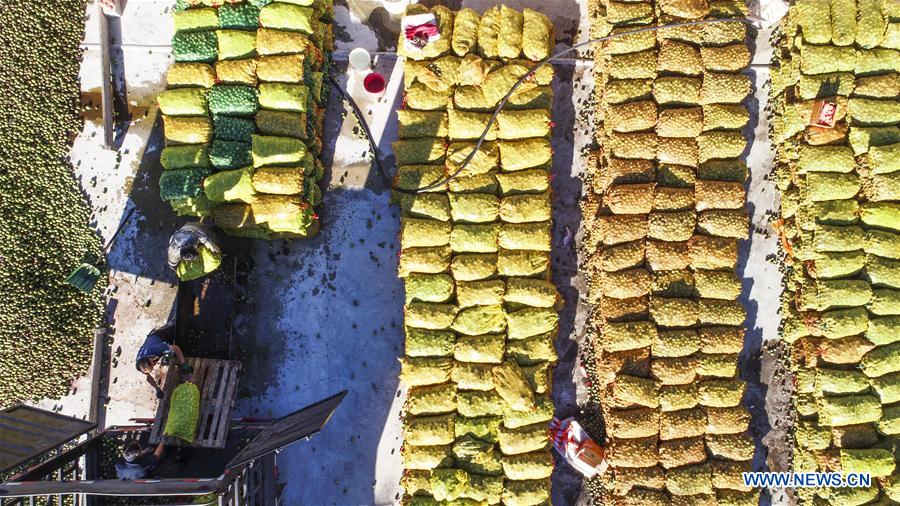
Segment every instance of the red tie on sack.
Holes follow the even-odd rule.
[[[438,34],[438,28],[435,24],[429,23],[425,23],[427,24],[408,26],[405,31],[405,38],[419,47],[424,47],[430,38]]]

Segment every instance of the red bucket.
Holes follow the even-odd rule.
[[[376,97],[380,97],[385,94],[386,86],[386,80],[382,74],[375,72],[371,72],[365,76],[363,83],[364,89],[369,93]]]

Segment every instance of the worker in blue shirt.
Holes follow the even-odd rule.
[[[115,465],[116,473],[118,478],[128,480],[142,479],[148,477],[153,470],[158,464],[164,452],[164,443],[160,442],[155,449],[151,448],[143,449],[138,441],[131,441],[124,446],[122,457],[116,460]]]
[[[173,355],[182,373],[189,373],[192,369],[185,361],[182,351],[178,345],[168,343],[164,337],[171,336],[174,332],[174,324],[152,332],[147,336],[136,357],[136,369],[146,376],[147,380],[154,388],[158,398],[163,398],[163,391],[151,374],[158,364],[168,365],[173,363]]]

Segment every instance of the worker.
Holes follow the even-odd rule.
[[[164,451],[164,444],[162,441],[154,448],[143,449],[140,443],[136,440],[132,440],[125,445],[122,455],[115,463],[116,474],[119,479],[131,480],[140,479],[148,477],[153,470],[159,463]]]
[[[146,376],[147,381],[156,391],[156,397],[163,398],[163,391],[151,374],[158,364],[169,365],[173,363],[173,357],[183,373],[189,373],[193,370],[186,362],[180,346],[168,342],[174,339],[174,324],[155,330],[147,336],[136,357],[136,369]]]
[[[168,266],[173,269],[181,280],[185,281],[201,277],[215,270],[221,263],[222,256],[220,248],[217,243],[218,235],[213,228],[202,223],[187,223],[172,235],[169,242],[167,254]]]

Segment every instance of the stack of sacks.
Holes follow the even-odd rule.
[[[325,171],[317,157],[321,154],[325,104],[329,92],[324,78],[330,64],[328,52],[332,50],[331,20],[333,4],[325,0],[259,0],[231,3],[210,0],[205,2],[183,2],[174,14],[176,36],[172,46],[176,61],[169,73],[169,81],[183,73],[185,65],[195,66],[207,79],[207,140],[212,139],[203,159],[214,174],[204,174],[202,200],[206,207],[187,214],[204,215],[211,213],[217,224],[229,234],[268,239],[311,237],[318,232],[319,222],[313,208],[322,202],[322,192],[318,185]],[[194,19],[203,19],[215,42],[212,54],[185,49],[179,35],[187,28],[194,29],[198,22]],[[181,63],[186,56],[211,63]],[[168,91],[159,97],[161,105],[167,97]],[[168,121],[165,134],[170,138]]]
[[[777,150],[775,176],[782,195],[782,242],[786,256],[786,288],[783,304],[783,338],[792,345],[791,366],[795,376],[797,395],[794,403],[798,417],[793,463],[794,471],[869,472],[877,481],[870,488],[801,490],[801,496],[847,505],[900,501],[900,473],[896,470],[895,455],[900,427],[900,243],[900,4],[893,2],[842,0],[799,0],[782,24],[772,71],[773,140]],[[817,99],[836,104],[834,129],[808,126]]]
[[[406,286],[406,355],[402,360],[402,383],[410,388],[404,420],[405,503],[419,505],[457,503],[523,505],[549,504],[550,476],[554,463],[548,440],[548,424],[554,412],[550,391],[551,369],[557,358],[554,343],[558,330],[558,294],[550,279],[551,219],[550,168],[551,88],[552,68],[542,69],[517,91],[492,128],[486,142],[457,178],[428,192],[414,193],[454,172],[470,152],[502,96],[541,59],[547,56],[553,43],[553,28],[546,16],[527,9],[523,13],[499,6],[480,16],[469,8],[455,13],[442,6],[432,8],[441,28],[441,39],[419,52],[405,52],[405,108],[398,112],[400,140],[393,145],[399,167],[394,196],[402,211],[399,273]],[[409,13],[425,11],[416,5]]]
[[[612,474],[608,500],[615,504],[758,504],[759,492],[744,486],[741,473],[749,470],[756,446],[748,431],[750,415],[741,404],[745,383],[738,378],[738,355],[743,346],[745,312],[739,301],[741,283],[735,272],[739,240],[748,235],[744,184],[748,170],[740,158],[748,143],[741,131],[750,118],[743,103],[752,89],[749,77],[742,73],[750,63],[746,29],[741,23],[721,23],[650,32],[614,39],[595,52],[598,102],[597,141],[603,148],[590,175],[591,194],[584,208],[586,260],[590,302],[598,307],[591,319],[596,332],[597,378],[609,441],[607,452]],[[730,0],[702,1],[621,2],[612,0],[594,5],[594,37],[645,26],[747,14],[744,4]]]

